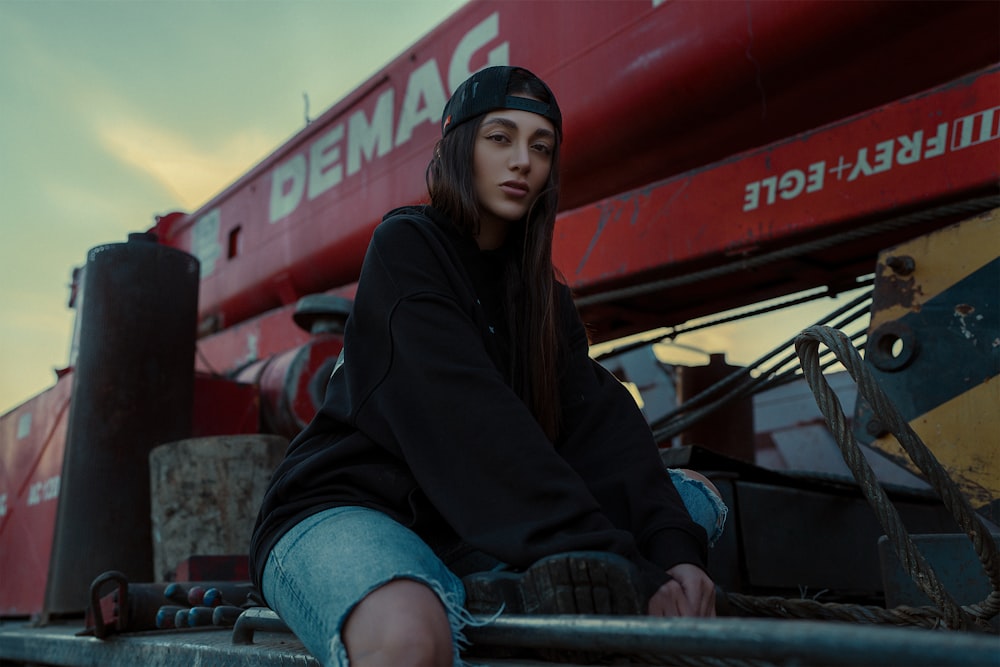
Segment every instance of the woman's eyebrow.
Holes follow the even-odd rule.
[[[554,132],[546,128],[538,128],[533,134],[534,137],[539,138],[550,138],[554,140],[556,136]]]
[[[483,126],[491,125],[495,124],[513,130],[517,130],[518,126],[515,122],[507,118],[500,116],[488,119],[484,122]],[[555,138],[555,133],[547,128],[541,127],[532,132],[533,137]]]
[[[484,126],[493,124],[502,126],[506,128],[514,130],[518,129],[517,124],[511,120],[503,117],[494,117],[487,120],[483,124]]]

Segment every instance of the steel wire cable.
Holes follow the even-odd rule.
[[[795,345],[806,379],[847,463],[909,575],[936,605],[943,624],[951,629],[989,628],[985,623],[1000,611],[1000,555],[990,532],[944,469],[883,392],[846,335],[830,326],[812,326],[796,336]],[[820,369],[818,347],[821,342],[830,349],[858,385],[858,390],[923,474],[962,529],[970,538],[992,586],[992,591],[980,604],[961,606],[951,597],[909,536],[897,512],[881,487],[850,429],[842,408]],[[902,613],[918,614],[906,609]]]
[[[665,442],[686,430],[718,409],[741,398],[796,380],[800,366],[794,351],[789,351],[795,339],[789,339],[744,368],[732,373],[695,396],[651,424],[655,439],[659,442]],[[821,325],[832,321],[837,328],[843,328],[855,322],[868,313],[872,294],[867,289],[863,294],[823,317],[816,324]],[[861,346],[866,333],[862,331],[854,335]],[[783,353],[780,358],[765,369],[766,364]],[[836,361],[830,361],[826,366],[832,365]],[[760,371],[755,377],[754,371]]]
[[[789,298],[775,301],[768,301],[756,307],[742,307],[716,317],[708,318],[695,318],[694,323],[663,327],[630,338],[629,342],[620,344],[608,343],[601,345],[606,349],[593,357],[597,361],[656,343],[667,343],[678,345],[676,338],[681,335],[774,312],[824,299],[834,298],[842,294],[873,286],[874,277],[859,277],[852,286],[836,290],[828,286],[819,291],[814,291]],[[704,352],[697,348],[689,348],[694,351]]]

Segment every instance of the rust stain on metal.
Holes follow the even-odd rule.
[[[887,275],[883,274],[884,280],[880,283],[876,283],[876,288],[873,297],[873,310],[883,310],[895,306],[899,306],[915,312],[920,310],[921,299],[923,292],[921,285],[912,277],[902,278],[894,273]]]
[[[963,336],[974,343],[976,342],[975,327],[970,328],[967,318],[975,312],[976,308],[970,304],[960,303],[955,306],[954,310],[954,314],[958,321],[960,331]],[[977,319],[982,319],[981,316]]]
[[[957,304],[955,307],[955,311],[956,315],[964,318],[970,315],[975,312],[975,307],[969,304],[963,304]]]

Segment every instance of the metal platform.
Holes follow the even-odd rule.
[[[586,655],[614,656],[616,665],[833,665],[852,666],[871,665],[921,667],[996,666],[1000,657],[1000,636],[830,622],[726,618],[704,619],[656,619],[647,617],[505,616],[479,628],[466,628],[475,648],[496,647],[527,649],[526,658],[484,658],[476,649],[466,659],[484,667],[538,667],[555,664],[587,664]],[[227,629],[169,630],[113,636],[106,640],[77,636],[81,626],[65,622],[41,628],[24,623],[0,624],[0,665],[39,664],[70,667],[96,666],[105,667],[190,667],[194,665],[237,667],[320,666],[292,634],[259,630],[252,633],[252,644],[233,644],[233,633]],[[544,661],[543,656],[561,658],[558,663]],[[269,609],[256,612],[277,619]]]
[[[0,656],[15,664],[24,663],[60,666],[131,667],[142,665],[149,667],[190,667],[194,665],[211,665],[215,667],[247,667],[252,666],[273,667],[321,667],[293,635],[282,633],[256,633],[253,645],[233,645],[231,629],[215,628],[155,631],[113,636],[105,640],[77,635],[82,629],[82,623],[58,623],[43,627],[32,627],[26,623],[8,623],[0,624]]]

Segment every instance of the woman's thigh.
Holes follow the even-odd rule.
[[[396,579],[411,579],[425,584],[440,598],[446,610],[455,640],[454,653],[457,662],[461,641],[461,629],[469,617],[463,609],[464,592],[461,582],[417,535],[381,512],[359,507],[342,507],[323,511],[304,519],[281,538],[270,554],[263,575],[263,593],[269,604],[292,629],[310,652],[325,665],[347,665],[347,654],[341,636],[342,627],[351,612],[369,593]]]

